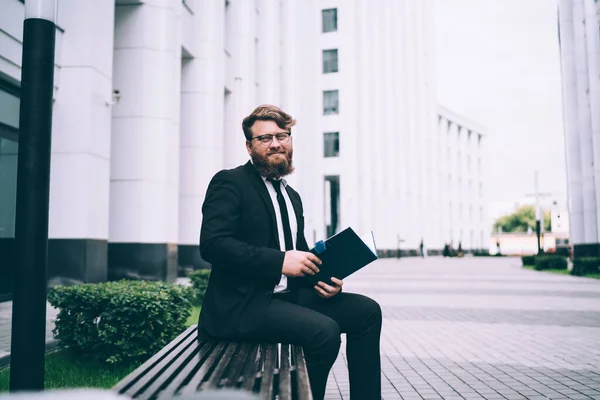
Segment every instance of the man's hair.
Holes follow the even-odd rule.
[[[279,108],[273,105],[260,105],[252,113],[243,120],[242,125],[243,131],[247,141],[251,141],[252,137],[251,128],[257,120],[268,121],[273,121],[282,129],[287,129],[291,134],[291,128],[295,125],[296,121],[288,114]]]

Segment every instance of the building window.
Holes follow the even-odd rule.
[[[339,231],[340,209],[340,176],[325,176],[325,186],[324,190],[325,198],[325,225],[327,238],[328,237],[332,236]]]
[[[331,9],[326,9],[322,10],[322,32],[324,33],[337,31],[337,11],[336,7]]]
[[[332,90],[328,91],[323,91],[323,109],[324,115],[339,114],[339,90]]]
[[[332,49],[330,50],[323,50],[323,74],[330,73],[334,73],[338,72],[338,49]]]
[[[7,250],[14,246],[16,210],[17,169],[20,101],[19,88],[8,83],[0,80],[0,254],[2,258],[0,265],[0,298],[7,296],[12,292],[13,274],[14,266],[11,262],[11,257],[7,254]]]
[[[339,157],[339,132],[324,132],[324,157]]]

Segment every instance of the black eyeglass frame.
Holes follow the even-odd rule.
[[[288,143],[291,138],[291,132],[279,132],[281,133],[273,134],[266,134],[257,136],[252,138],[251,141],[256,140],[260,142],[261,144],[266,145],[270,145],[272,142],[274,137],[277,138],[278,142],[283,143],[283,144]]]

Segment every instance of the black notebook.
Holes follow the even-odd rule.
[[[306,275],[304,279],[308,280],[313,286],[319,281],[332,285],[331,276],[342,280],[377,259],[374,237],[372,232],[365,242],[351,228],[347,228],[326,240],[317,242],[314,248],[309,251],[321,258],[322,264],[319,268],[320,270],[316,275]]]

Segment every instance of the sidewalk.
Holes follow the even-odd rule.
[[[384,319],[382,339],[383,399],[389,399],[600,399],[600,280],[559,275],[522,269],[518,258],[468,257],[461,259],[432,258],[406,258],[399,260],[383,259],[347,279],[344,291],[363,293],[376,299],[382,307]],[[344,351],[337,360],[329,382],[326,400],[349,399],[348,376]]]
[[[0,303],[0,368],[8,363],[8,357],[10,356],[11,340],[11,334],[12,324],[11,320],[12,316],[12,301]],[[53,308],[50,304],[47,303],[46,312],[46,344],[51,346],[53,341],[52,330],[54,329],[54,325],[52,321],[58,313],[58,310]]]

